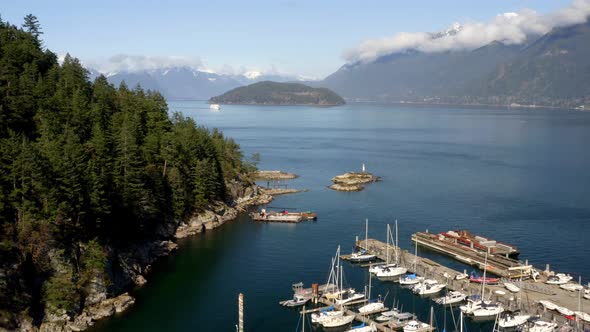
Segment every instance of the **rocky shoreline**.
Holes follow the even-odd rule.
[[[293,173],[289,173],[281,171],[275,170],[261,170],[254,173],[254,177],[258,180],[283,180],[294,179],[298,177],[298,175]]]
[[[333,177],[331,180],[334,184],[328,187],[331,189],[339,191],[344,191],[348,192],[359,191],[363,190],[364,188],[363,184],[380,181],[379,177],[367,172],[349,172],[344,174]]]
[[[20,314],[18,331],[37,332],[59,332],[82,331],[94,325],[96,321],[109,317],[126,310],[134,304],[135,299],[126,291],[134,287],[140,287],[147,283],[146,275],[150,272],[152,264],[159,258],[166,256],[176,251],[178,246],[175,240],[195,235],[202,232],[215,229],[236,218],[240,212],[244,212],[250,206],[266,204],[273,200],[271,193],[256,185],[244,187],[235,182],[229,186],[232,197],[238,197],[229,205],[223,202],[217,202],[210,205],[209,209],[197,214],[186,222],[177,223],[173,222],[165,222],[157,232],[163,240],[150,241],[132,246],[124,251],[120,252],[112,251],[109,256],[112,265],[116,265],[121,270],[113,278],[117,296],[108,297],[107,287],[103,282],[96,279],[88,293],[84,307],[79,315],[74,316],[62,310],[52,314],[47,313],[39,327],[35,326],[31,317],[25,314]]]

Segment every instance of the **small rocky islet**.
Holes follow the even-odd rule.
[[[380,177],[374,175],[368,172],[348,172],[341,175],[337,175],[331,179],[333,183],[329,188],[334,190],[347,192],[360,191],[364,190],[364,184],[380,181]]]

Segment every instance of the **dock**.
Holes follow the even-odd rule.
[[[520,293],[514,294],[506,290],[502,284],[496,285],[486,285],[486,292],[485,297],[503,304],[506,309],[519,309],[532,315],[539,315],[550,321],[554,320],[560,323],[569,322],[567,318],[555,311],[546,311],[538,302],[542,300],[548,300],[558,305],[577,311],[579,301],[583,301],[584,308],[590,308],[590,300],[580,298],[579,293],[565,290],[556,285],[544,284],[548,277],[541,274],[536,282],[532,280],[521,280],[516,284],[521,288]],[[357,247],[377,256],[381,260],[385,261],[389,249],[389,257],[395,257],[396,249],[400,258],[399,263],[410,271],[427,278],[435,279],[442,283],[446,283],[448,289],[461,291],[469,295],[476,294],[481,294],[481,284],[470,283],[468,279],[455,280],[456,276],[462,273],[426,258],[419,257],[407,251],[374,239],[368,239],[355,242]],[[583,329],[590,329],[590,323],[579,321]],[[503,278],[503,279],[515,283],[513,279]],[[341,256],[344,260],[347,256]]]

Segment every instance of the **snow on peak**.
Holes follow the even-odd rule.
[[[244,73],[243,72],[243,76],[247,78],[252,80],[257,78],[258,77],[262,75],[262,73],[258,71],[248,71]]]

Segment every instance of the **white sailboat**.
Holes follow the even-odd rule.
[[[366,219],[366,225],[365,248],[352,253],[349,259],[353,262],[365,262],[373,260],[377,257],[375,256],[377,255],[369,254],[366,249],[368,249],[368,219]]]
[[[321,325],[325,328],[338,327],[344,326],[351,323],[355,317],[354,315],[346,315],[344,309],[343,304],[347,303],[354,300],[352,299],[357,295],[352,288],[347,292],[340,292],[339,297],[336,301],[337,304],[341,305],[340,314],[331,315],[325,318],[321,321]],[[343,267],[339,265],[339,270],[340,284],[339,289],[343,289],[342,285],[343,277]],[[364,298],[364,293],[361,297]]]
[[[346,331],[347,332],[376,332],[377,330],[377,328],[374,323],[367,325],[365,323],[361,323],[363,324],[357,326],[353,326],[351,329]]]
[[[385,306],[383,302],[379,296],[379,300],[371,300],[371,290],[372,286],[371,283],[372,277],[371,279],[371,275],[369,272],[369,284],[367,292],[369,301],[367,304],[362,306],[358,309],[359,313],[364,314],[372,313],[377,311],[384,310]]]
[[[419,283],[423,281],[424,279],[424,277],[417,276],[416,274],[407,274],[401,277],[400,276],[399,283],[402,285],[414,285]]]
[[[475,317],[482,319],[491,319],[495,318],[504,311],[503,307],[500,303],[489,301],[483,301],[485,293],[486,278],[487,268],[487,261],[488,255],[486,251],[484,266],[484,270],[482,286],[482,290],[481,297],[482,301],[479,308],[474,309],[471,314]]]
[[[384,264],[374,265],[369,268],[369,272],[375,274],[382,271],[386,268],[396,267],[398,263],[391,263],[390,261],[390,257],[389,253],[391,233],[391,228],[389,224],[387,224],[387,230],[386,235],[387,233],[386,239],[387,237],[386,250],[386,261]],[[396,245],[394,242],[394,246]]]
[[[531,315],[523,314],[517,311],[514,312],[505,312],[500,318],[498,322],[499,327],[504,328],[513,328],[522,326],[527,323]]]
[[[528,332],[553,332],[557,328],[558,324],[554,322],[549,322],[542,320],[541,319],[537,317],[538,318],[529,320],[528,328]]]
[[[381,280],[393,280],[401,275],[407,273],[407,268],[399,266],[393,267],[387,267],[380,271],[375,274]],[[396,235],[395,246],[395,260],[396,264],[399,264],[398,242],[398,232],[397,219],[395,222],[395,231]]]

